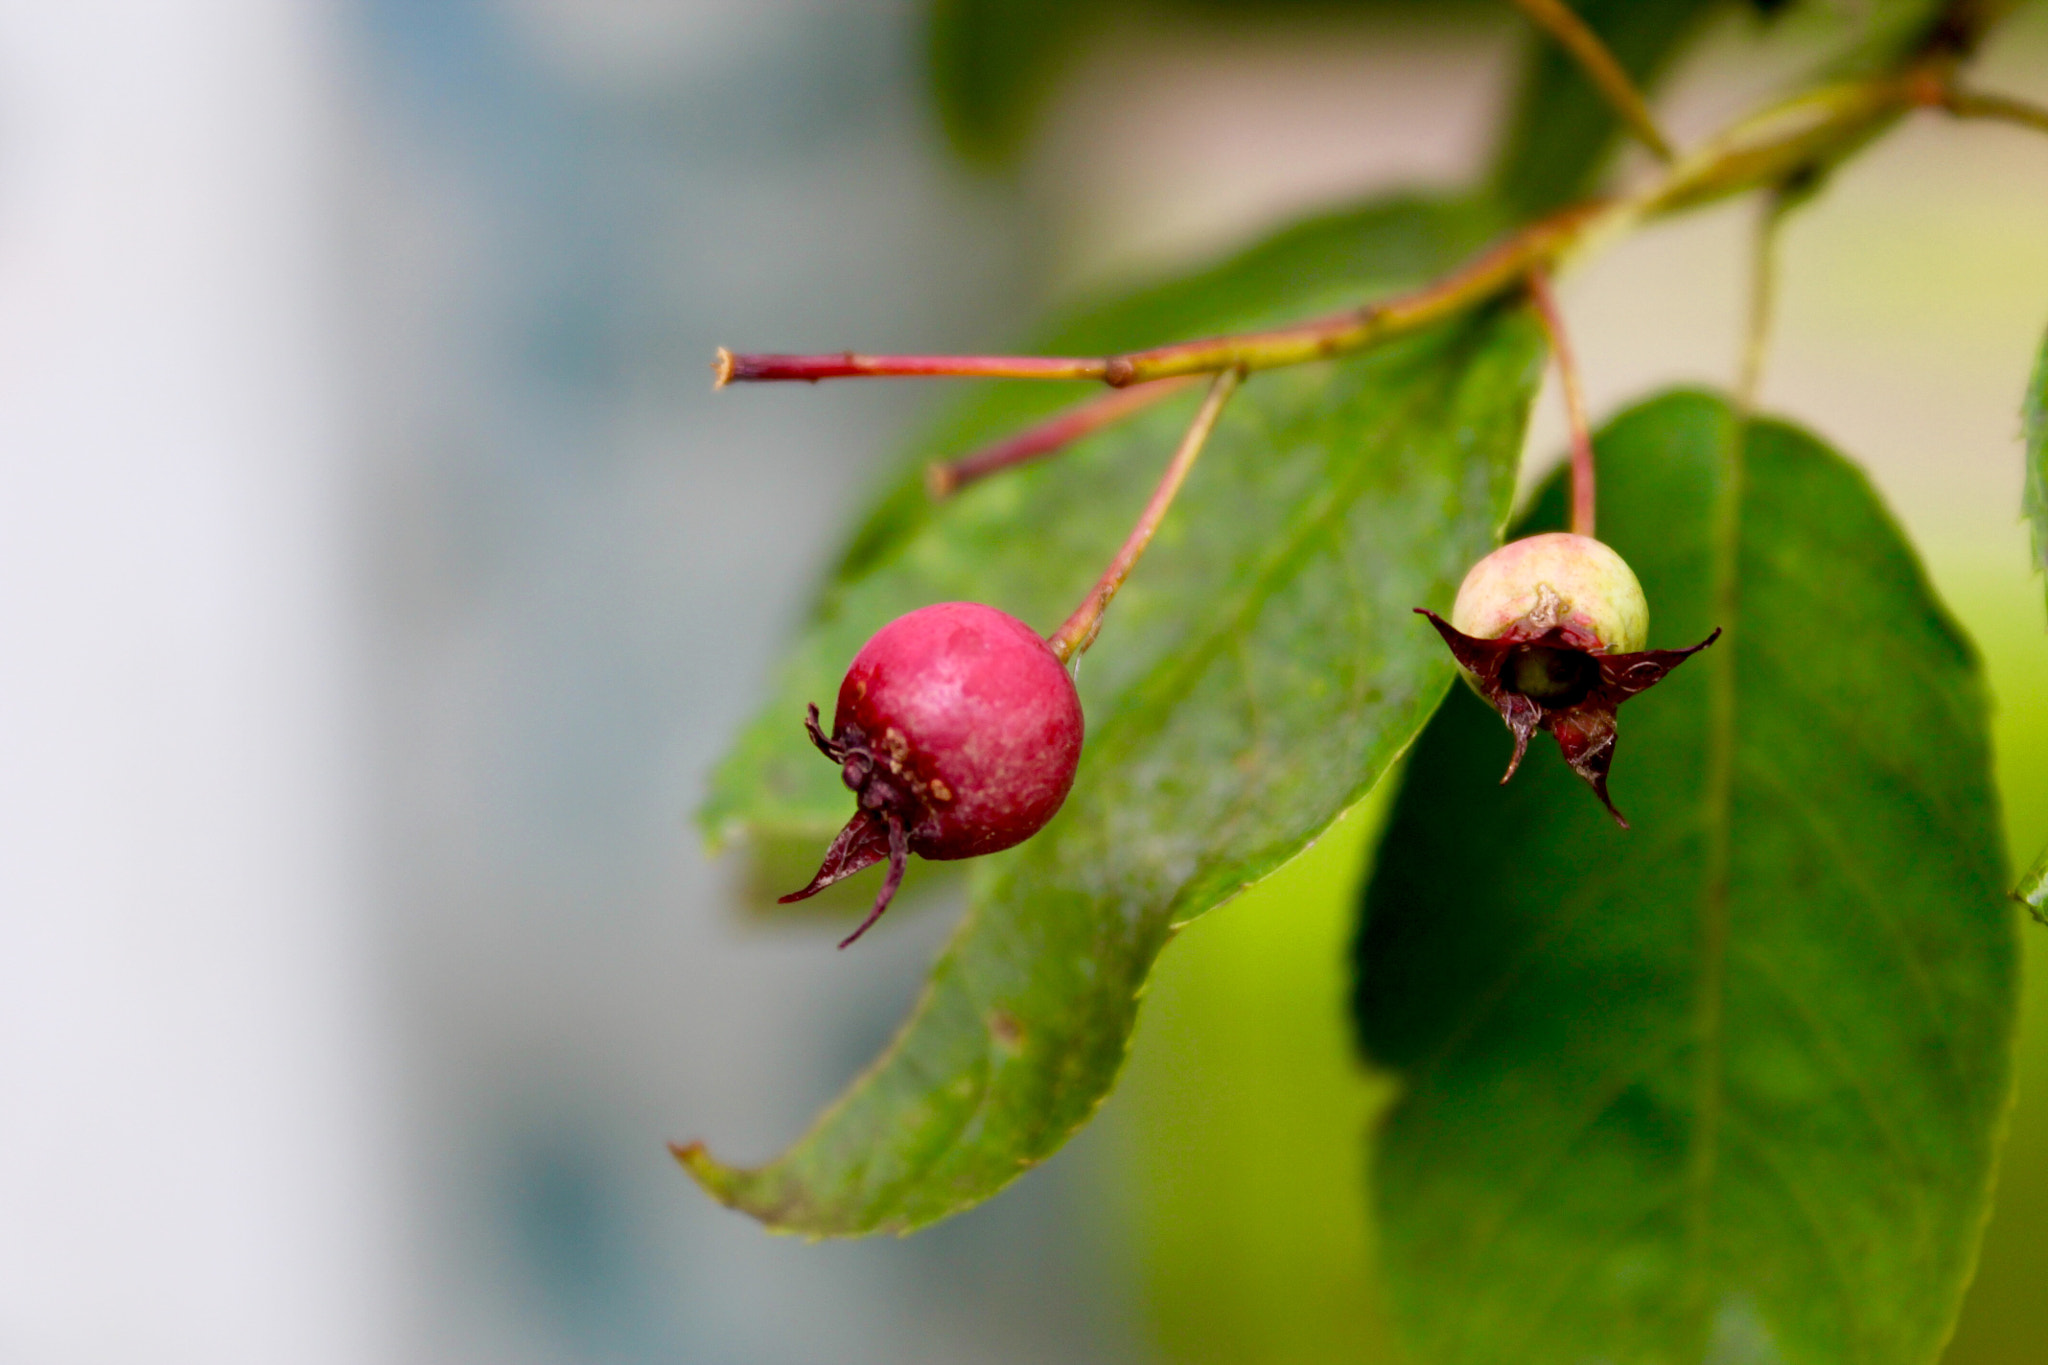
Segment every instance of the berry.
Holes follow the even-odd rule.
[[[1607,782],[1616,736],[1616,711],[1622,702],[1661,681],[1679,663],[1719,639],[1719,628],[1699,644],[1684,650],[1646,650],[1648,612],[1642,588],[1626,562],[1607,545],[1585,536],[1551,532],[1512,542],[1475,564],[1462,583],[1449,622],[1420,607],[1448,645],[1474,689],[1500,712],[1516,744],[1503,783],[1514,775],[1536,728],[1551,732],[1570,766],[1587,782],[1621,827],[1628,825],[1608,796]]]
[[[1648,609],[1639,581],[1621,556],[1599,540],[1566,533],[1546,533],[1511,542],[1479,561],[1466,575],[1452,608],[1451,624],[1472,638],[1495,639],[1516,630],[1541,629],[1544,621],[1565,631],[1580,647],[1600,654],[1640,651],[1647,640]]]
[[[887,857],[890,869],[868,918],[840,946],[848,946],[879,918],[900,886],[909,852],[933,860],[952,860],[1001,851],[1031,837],[1056,814],[1073,783],[1082,743],[1084,718],[1072,679],[1045,640],[1019,620],[984,604],[956,602],[918,608],[883,627],[858,652],[840,686],[831,737],[823,734],[816,705],[810,707],[805,726],[815,746],[841,768],[844,782],[857,796],[856,812],[832,843],[813,882],[781,900],[796,901]]]

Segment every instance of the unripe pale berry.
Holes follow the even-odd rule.
[[[854,941],[885,909],[901,882],[908,852],[936,861],[972,857],[1011,847],[1040,830],[1060,808],[1074,780],[1083,737],[1082,712],[1072,679],[1049,645],[1026,624],[994,608],[974,603],[941,603],[909,612],[878,631],[856,655],[840,687],[831,736],[823,734],[814,705],[806,724],[815,745],[842,768],[844,782],[857,795],[857,812],[833,842],[815,879],[783,901],[799,900],[887,856],[891,868],[869,917],[841,946]]]
[[[1496,707],[1514,735],[1515,748],[1503,783],[1516,771],[1536,728],[1553,733],[1567,762],[1588,782],[1618,823],[1627,825],[1608,797],[1607,780],[1616,734],[1616,711],[1622,701],[1656,684],[1675,666],[1719,637],[1718,629],[1699,645],[1680,651],[1646,651],[1648,612],[1641,586],[1626,562],[1607,545],[1586,536],[1549,532],[1512,542],[1475,564],[1460,586],[1450,623],[1419,607],[1444,638],[1474,689]]]
[[[1605,544],[1589,537],[1560,532],[1541,534],[1508,543],[1474,565],[1462,582],[1450,618],[1461,633],[1480,639],[1495,639],[1519,630],[1532,637],[1556,626],[1589,652],[1624,653],[1641,650],[1647,641],[1648,609],[1640,583],[1622,557]]]

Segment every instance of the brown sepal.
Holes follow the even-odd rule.
[[[1616,712],[1621,703],[1660,682],[1674,667],[1720,638],[1719,627],[1699,644],[1686,649],[1607,654],[1568,626],[1556,626],[1534,636],[1511,633],[1496,639],[1479,639],[1461,633],[1434,612],[1416,607],[1436,628],[1460,665],[1474,680],[1483,696],[1497,709],[1514,736],[1515,749],[1502,783],[1511,778],[1524,757],[1530,737],[1539,728],[1553,734],[1567,763],[1587,782],[1619,825],[1629,827],[1608,796],[1607,779],[1617,734]],[[1573,689],[1556,704],[1545,704],[1514,688],[1504,674],[1511,657],[1530,648],[1580,656],[1591,664],[1583,686]]]
[[[778,903],[787,904],[805,899],[887,857],[890,852],[888,826],[883,818],[865,811],[858,811],[835,837],[826,851],[820,868],[810,883],[801,890],[778,897]]]
[[[860,794],[861,806],[829,845],[817,874],[806,887],[777,899],[784,904],[805,899],[887,857],[890,866],[870,913],[857,929],[838,945],[842,950],[863,935],[887,909],[905,878],[910,840],[901,816],[902,794],[877,768],[875,758],[857,729],[849,729],[845,738],[825,735],[816,704],[808,706],[805,727],[814,745],[831,760],[842,765],[845,784]]]

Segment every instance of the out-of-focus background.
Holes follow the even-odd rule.
[[[1507,6],[1449,5],[1364,24],[1314,7],[1257,28],[1134,10],[1085,48],[1012,172],[979,175],[950,157],[923,96],[921,6],[885,0],[0,0],[0,1362],[748,1362],[1295,1362],[1388,1359],[1358,1204],[1359,1135],[1377,1095],[1348,1060],[1341,953],[1370,811],[1269,884],[1193,927],[1165,958],[1126,1085],[1080,1141],[989,1206],[913,1238],[830,1246],[775,1240],[699,1196],[662,1143],[702,1135],[736,1158],[768,1156],[875,1051],[906,1007],[954,908],[932,896],[841,956],[832,924],[745,911],[738,867],[708,859],[688,818],[707,768],[745,714],[863,482],[935,396],[906,384],[709,392],[711,349],[998,346],[1057,301],[1196,260],[1302,211],[1396,185],[1454,186],[1477,176],[1522,33]],[[1780,325],[1763,396],[1867,462],[1988,659],[2014,858],[2048,841],[2048,638],[2018,519],[2017,400],[2048,314],[2048,138],[1927,118],[1861,160],[1787,232]],[[1564,283],[1564,304],[1602,411],[1671,380],[1728,381],[1738,347],[1750,216],[1740,205],[1651,231]],[[2032,930],[2022,1081],[1999,1207],[1950,1362],[2038,1362],[2048,1320],[2038,1275],[2048,1211],[2048,932]],[[1681,135],[1708,129],[1797,64],[1728,21],[1684,61],[1660,105]],[[2048,7],[2034,5],[1994,45],[1983,84],[2048,98]],[[1561,442],[1554,394],[1531,441],[1537,465]]]

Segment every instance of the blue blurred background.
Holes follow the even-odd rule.
[[[1013,170],[976,174],[951,158],[924,98],[921,6],[887,0],[0,0],[0,1361],[11,1362],[1274,1362],[1393,1359],[1370,1282],[1358,1138],[1381,1093],[1348,1059],[1340,955],[1370,810],[1277,879],[1191,929],[1166,957],[1123,1091],[1073,1147],[988,1206],[911,1239],[824,1246],[774,1239],[697,1195],[662,1143],[702,1135],[738,1159],[769,1156],[883,1043],[954,912],[933,894],[842,957],[833,925],[749,910],[743,867],[708,859],[688,818],[708,766],[745,715],[865,479],[935,396],[908,384],[710,392],[711,349],[986,348],[1059,300],[1197,260],[1300,212],[1393,186],[1458,185],[1478,175],[1522,33],[1505,6],[1419,6],[1365,23],[1312,8],[1255,29],[1134,9],[1087,47]],[[2048,138],[1926,120],[1859,161],[1787,234],[1781,323],[1763,396],[1868,462],[1990,663],[2014,857],[2048,840],[2048,642],[2018,520],[2017,400],[2048,313]],[[1749,218],[1740,205],[1654,230],[1565,282],[1564,303],[1601,411],[1672,380],[1728,381],[1739,349]],[[1951,1362],[2037,1362],[2048,1321],[2037,1275],[2048,1216],[2048,932],[2033,931],[2022,1088],[2001,1203]],[[1681,136],[1712,128],[1811,56],[1727,22],[1683,64],[1659,106]],[[2034,6],[1996,42],[1983,83],[2048,98],[2048,7]],[[1560,405],[1547,395],[1530,446],[1540,466],[1562,442]]]

